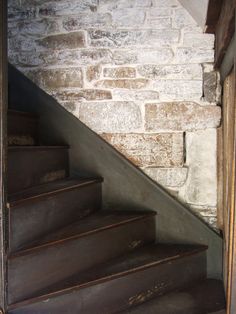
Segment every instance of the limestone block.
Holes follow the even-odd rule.
[[[176,49],[176,53],[174,61],[174,63],[180,64],[187,63],[187,64],[192,63],[201,63],[214,62],[214,50],[209,47],[205,48],[190,48],[180,47]]]
[[[181,131],[203,129],[207,128],[211,128],[219,126],[221,119],[221,111],[220,107],[208,105],[209,106],[201,106],[195,103],[189,102],[170,102],[168,103],[146,104],[145,107],[145,127],[147,131],[155,132],[165,130],[172,130]]]
[[[133,132],[140,129],[142,125],[142,119],[141,112],[139,107],[136,103],[132,102],[111,102],[95,102],[85,103],[81,104],[79,117],[83,122],[94,130],[100,133],[103,132],[112,132],[116,133],[121,132]]]
[[[191,64],[187,65],[166,65],[162,66],[158,65],[143,65],[138,67],[138,73],[142,76],[146,78],[156,79],[158,80],[162,79],[179,80],[177,79],[184,80],[201,80],[202,78],[202,69],[201,65],[197,64]]]
[[[186,183],[180,190],[180,197],[186,202],[190,204],[200,205],[211,206],[215,207],[217,202],[217,181],[216,158],[216,129],[208,129],[195,132],[186,132],[186,164],[189,168],[188,178]]]
[[[110,91],[106,90],[92,89],[66,89],[68,90],[63,90],[52,92],[52,96],[59,100],[66,101],[86,101],[103,100],[112,99],[112,95]]]
[[[115,78],[135,78],[136,74],[136,69],[133,67],[118,67],[114,68],[115,67],[111,68],[105,68],[103,69],[103,73],[104,77]]]
[[[182,166],[183,162],[183,134],[179,133],[173,134],[166,134],[102,134],[103,138],[107,141],[127,157],[131,161],[136,165],[142,167],[169,167]]]
[[[186,181],[187,177],[188,169],[184,167],[180,168],[158,168],[153,167],[149,168],[146,168],[142,170],[155,181],[164,186],[174,188],[183,186]]]
[[[113,89],[114,88],[134,89],[139,89],[147,87],[149,82],[147,79],[143,79],[142,78],[138,79],[110,79],[98,81],[95,85],[96,87],[109,88]]]
[[[115,89],[113,90],[112,91],[113,99],[115,100],[138,101],[149,101],[158,100],[159,98],[159,93],[155,91],[149,90],[133,90],[119,89]]]
[[[39,45],[43,46],[43,47],[56,50],[61,49],[74,49],[81,48],[86,46],[84,32],[80,31],[78,32],[67,33],[61,34],[48,36],[44,38],[37,41]]]

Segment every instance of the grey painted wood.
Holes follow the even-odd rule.
[[[8,84],[7,73],[8,71],[7,66],[7,1],[1,1],[0,4],[0,307],[5,312],[6,302],[5,284],[6,278],[6,267],[5,262],[6,248],[5,244],[6,240],[5,233],[6,224],[5,223],[7,219],[6,202],[6,165],[7,143],[7,129],[6,125],[7,119],[7,88]]]
[[[226,52],[222,63],[220,68],[221,82],[223,82],[230,73],[231,72],[234,65],[235,50],[236,42],[235,34]]]
[[[100,176],[104,178],[103,191],[104,206],[108,209],[118,205],[121,210],[128,208],[150,209],[157,212],[157,225],[156,232],[158,240],[164,243],[191,243],[204,244],[209,246],[208,255],[208,276],[215,278],[222,278],[222,241],[221,237],[190,210],[175,199],[159,185],[148,177],[140,170],[133,165],[112,147],[70,113],[60,106],[54,99],[43,92],[26,78],[12,67],[10,67],[10,81],[15,90],[12,96],[12,103],[16,109],[20,107],[24,110],[34,112],[40,115],[40,124],[41,138],[46,139],[52,143],[67,143],[71,146],[70,155],[71,173],[82,174],[91,174]]]

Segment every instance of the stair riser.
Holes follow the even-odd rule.
[[[11,145],[36,145],[38,142],[37,132],[38,124],[38,119],[29,115],[20,114],[12,112],[8,113],[8,144]]]
[[[8,193],[11,194],[36,185],[54,181],[60,179],[67,177],[69,172],[68,161],[68,150],[63,148],[58,149],[54,148],[54,149],[10,149],[8,155]]]
[[[155,218],[152,216],[138,221],[131,222],[85,236],[78,239],[71,240],[46,248],[45,247],[33,253],[13,258],[9,260],[8,276],[9,298],[9,303],[13,303],[31,296],[34,292],[38,292],[42,289],[67,278],[96,265],[127,252],[144,244],[153,242],[155,239]]]
[[[112,314],[148,300],[173,290],[187,286],[195,281],[201,280],[206,277],[206,257],[205,253],[198,253],[198,254],[151,267],[116,279],[111,279],[102,283],[93,285],[86,288],[67,292],[67,294],[62,294],[56,297],[49,297],[46,302],[40,302],[14,310],[9,311],[10,314],[29,314],[33,313],[42,314],[48,313],[67,314],[96,314],[107,313]]]
[[[9,251],[13,252],[22,247],[38,239],[42,236],[44,236],[75,221],[80,218],[84,217],[101,208],[101,183],[98,183],[76,188],[75,189],[61,192],[53,195],[30,201],[30,200],[10,209],[9,218],[10,216],[9,243]]]

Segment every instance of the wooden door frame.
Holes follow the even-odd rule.
[[[8,84],[7,71],[8,67],[7,56],[7,0],[2,0],[0,3],[0,190],[1,188],[0,195],[0,313],[5,313],[6,309],[6,243],[5,238],[6,232],[7,211],[6,206],[6,182],[7,140],[7,100]]]

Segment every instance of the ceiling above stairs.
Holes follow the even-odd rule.
[[[204,30],[206,20],[208,4],[209,0],[197,0],[199,1],[193,0],[179,0],[179,1],[182,5],[191,15],[198,24]]]

